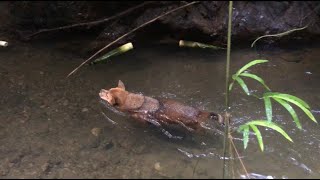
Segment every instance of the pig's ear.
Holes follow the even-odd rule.
[[[118,88],[120,88],[124,90],[125,90],[125,85],[124,84],[120,79],[118,83]]]

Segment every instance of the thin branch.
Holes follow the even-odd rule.
[[[229,133],[229,138],[232,145],[234,149],[241,164],[245,172],[247,177],[249,178],[249,176],[245,166],[242,160],[241,159],[239,154],[234,144],[232,135],[230,134]]]
[[[230,148],[227,148],[227,146],[230,147],[230,143],[229,143],[228,139],[230,132],[230,114],[226,112],[225,113],[224,117],[225,121],[224,137],[223,146],[223,166],[222,171],[223,169],[222,179],[225,179],[225,175],[227,170],[226,169],[226,160],[227,150]]]
[[[93,55],[82,63],[76,68],[71,72],[68,74],[67,78],[74,73],[81,67],[86,63],[89,61],[101,52],[109,47],[118,41],[132,33],[141,28],[163,17],[173,12],[181,9],[199,2],[200,1],[196,1],[189,3],[185,5],[179,7],[165,13],[164,14],[157,17],[135,28],[129,32],[123,35],[107,45],[98,51]]]
[[[80,23],[64,26],[59,27],[55,28],[47,29],[42,29],[37,32],[34,33],[28,36],[27,39],[29,39],[32,37],[37,35],[41,33],[53,31],[67,29],[82,26],[91,26],[96,25],[107,22],[114,19],[118,18],[131,12],[148,4],[156,2],[157,1],[147,1],[141,4],[128,9],[113,16],[100,20],[93,21],[89,22]]]
[[[194,179],[195,170],[196,170],[198,163],[200,159],[201,158],[198,158],[196,164],[193,169],[192,179]]]
[[[305,27],[293,29],[288,31],[276,34],[270,35],[265,35],[258,38],[251,44],[251,47],[253,47],[258,40],[265,37],[281,37],[285,35],[287,35],[295,31],[303,30],[303,29],[307,28],[309,24],[305,26]]]
[[[234,151],[232,151],[232,147],[230,146],[229,145],[229,150],[231,158],[231,162],[230,160],[231,165],[232,179],[235,179],[234,166]],[[230,141],[232,141],[232,139],[230,139],[230,137],[233,138],[231,136],[229,137]],[[229,130],[229,136],[230,134],[230,128]]]
[[[117,124],[116,122],[112,120],[106,115],[104,114],[106,113],[101,112],[104,117],[110,122],[114,125]]]

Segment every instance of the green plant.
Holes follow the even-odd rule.
[[[228,91],[231,91],[235,82],[237,82],[242,88],[244,92],[248,95],[252,95],[249,91],[248,87],[244,81],[241,77],[246,77],[251,78],[257,81],[263,85],[267,91],[263,95],[263,97],[259,97],[253,94],[253,96],[259,99],[263,99],[264,101],[267,120],[253,120],[249,122],[242,125],[238,128],[238,132],[242,132],[243,136],[244,148],[247,148],[249,137],[250,128],[252,129],[256,136],[260,147],[263,152],[264,146],[261,133],[257,126],[263,126],[275,130],[284,136],[288,141],[294,142],[285,131],[278,125],[272,121],[272,107],[271,98],[283,106],[291,115],[296,125],[299,129],[303,129],[296,113],[292,106],[288,103],[291,103],[297,106],[313,121],[317,123],[316,119],[312,114],[310,110],[310,106],[306,102],[299,98],[293,95],[276,92],[271,92],[271,89],[265,84],[264,80],[255,74],[247,73],[248,68],[258,64],[268,62],[268,60],[253,60],[244,66],[235,73],[232,77],[233,81],[230,83]]]

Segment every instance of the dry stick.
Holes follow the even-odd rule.
[[[234,166],[234,160],[233,162],[234,156],[234,151],[232,151],[232,147],[230,146],[229,145],[229,150],[231,158],[231,162],[230,160],[231,165],[232,177],[232,179],[235,179]],[[229,135],[230,133],[230,127],[229,129]],[[229,140],[230,141],[231,141],[230,137]]]
[[[75,72],[86,63],[98,54],[118,41],[132,33],[144,26],[153,22],[173,12],[181,9],[194,4],[199,2],[200,1],[195,1],[190,3],[189,3],[185,5],[179,7],[167,12],[166,13],[155,18],[135,28],[129,32],[123,35],[107,45],[98,51],[96,53],[86,60],[71,72],[68,74],[67,78]]]
[[[194,177],[195,171],[200,159],[198,158],[196,163],[193,169],[192,179],[194,179]]]
[[[101,111],[102,115],[110,122],[114,125],[117,124],[117,123],[109,118],[106,114]]]
[[[53,31],[60,30],[77,27],[82,26],[90,26],[99,24],[112,20],[116,18],[118,18],[135,10],[148,4],[156,2],[157,1],[148,1],[141,4],[128,9],[113,16],[100,20],[93,21],[91,22],[79,23],[65,26],[49,29],[42,29],[39,31],[30,35],[27,37],[28,39],[36,35],[44,32],[48,32]]]
[[[233,138],[231,134],[229,134],[229,138],[232,145],[236,153],[243,168],[245,172],[247,177],[249,178],[248,172],[247,171],[242,160],[241,159],[236,147],[235,146],[233,140]]]

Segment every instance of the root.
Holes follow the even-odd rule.
[[[92,21],[90,22],[80,23],[64,26],[59,27],[55,28],[46,29],[42,29],[24,38],[27,40],[29,40],[33,37],[37,35],[45,32],[49,32],[54,31],[68,29],[77,27],[86,26],[89,28],[92,26],[95,26],[100,24],[105,23],[111,20],[118,18],[131,12],[139,8],[143,7],[148,4],[154,3],[156,1],[148,1],[141,4],[128,9],[113,16],[100,20]]]

